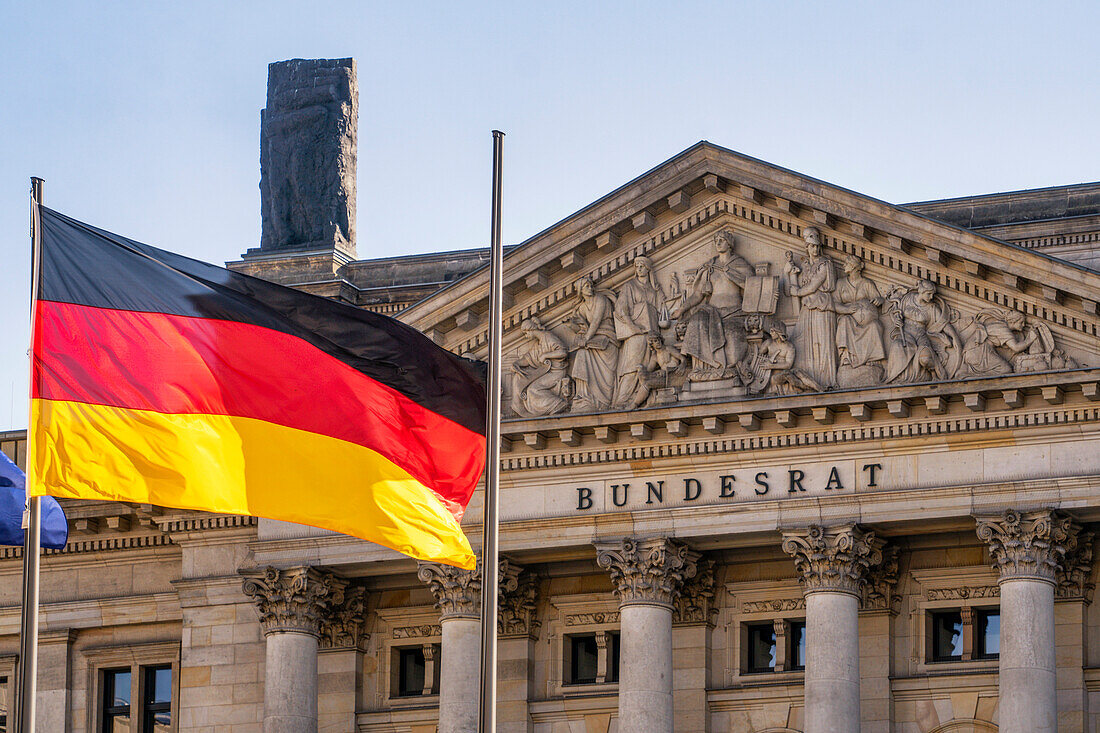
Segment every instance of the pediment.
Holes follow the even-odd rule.
[[[766,398],[804,402],[808,395],[867,389],[912,391],[914,386],[1079,370],[1100,365],[1096,300],[1100,274],[925,218],[911,212],[702,143],[519,246],[507,257],[504,368],[506,417],[535,418]],[[410,309],[402,316],[453,350],[484,357],[487,272],[481,270]]]

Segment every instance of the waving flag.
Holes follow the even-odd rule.
[[[473,568],[474,556],[458,524],[484,468],[485,390],[482,366],[449,353],[412,328],[393,319],[166,252],[87,225],[41,207],[41,268],[33,350],[31,452],[32,492],[56,496],[134,502],[226,513],[246,514],[312,525],[367,539],[421,559]]]
[[[24,542],[24,531],[22,527],[22,519],[26,501],[25,484],[25,473],[5,454],[0,451],[0,545],[15,545],[22,546]],[[64,548],[67,542],[68,532],[67,520],[58,502],[53,497],[46,497],[41,502],[41,545],[46,548],[57,549]]]

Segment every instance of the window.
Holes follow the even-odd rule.
[[[574,635],[569,638],[570,648],[570,663],[569,684],[591,684],[596,682],[598,674],[598,663],[599,651],[595,635]]]
[[[795,670],[804,670],[806,662],[806,624],[803,620],[790,623],[790,630],[791,668]]]
[[[1000,613],[998,608],[992,610],[979,610],[974,612],[974,658],[979,659],[999,658]]]
[[[392,697],[412,697],[438,694],[439,690],[437,670],[441,661],[441,644],[425,644],[420,646],[399,648],[394,649],[394,671]]]
[[[171,666],[144,667],[144,681],[142,697],[143,713],[141,733],[167,733],[171,728],[171,707],[172,673]]]
[[[960,611],[943,611],[934,613],[931,619],[932,627],[931,642],[932,640],[931,660],[935,662],[952,661],[961,661],[963,657],[963,630],[962,615]]]
[[[8,677],[5,675],[0,675],[0,733],[8,733],[9,729],[9,712],[11,705],[9,698]]]
[[[102,733],[130,733],[131,692],[132,670],[128,669],[109,670],[103,671],[103,691],[102,722],[101,729]]]
[[[619,679],[620,636],[619,632],[599,631],[594,633],[570,635],[565,637],[565,685],[582,685],[616,683]]]
[[[750,673],[760,673],[776,671],[777,651],[775,628],[773,623],[766,624],[748,625],[748,632],[747,646],[748,654],[746,671]]]

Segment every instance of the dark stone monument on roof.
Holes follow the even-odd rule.
[[[354,257],[358,94],[355,62],[351,58],[331,60],[290,60],[270,64],[266,108],[261,111],[261,193],[262,231],[259,251],[251,250],[250,255],[329,250],[337,250]]]

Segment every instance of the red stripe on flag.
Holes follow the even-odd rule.
[[[207,414],[246,417],[339,439],[375,450],[435,491],[458,518],[462,513],[483,470],[485,438],[433,412],[296,337],[277,331],[245,323],[164,314],[115,310],[39,300],[35,333],[33,397],[156,411],[171,414]],[[303,501],[308,501],[308,491],[324,491],[325,486],[303,487]]]

